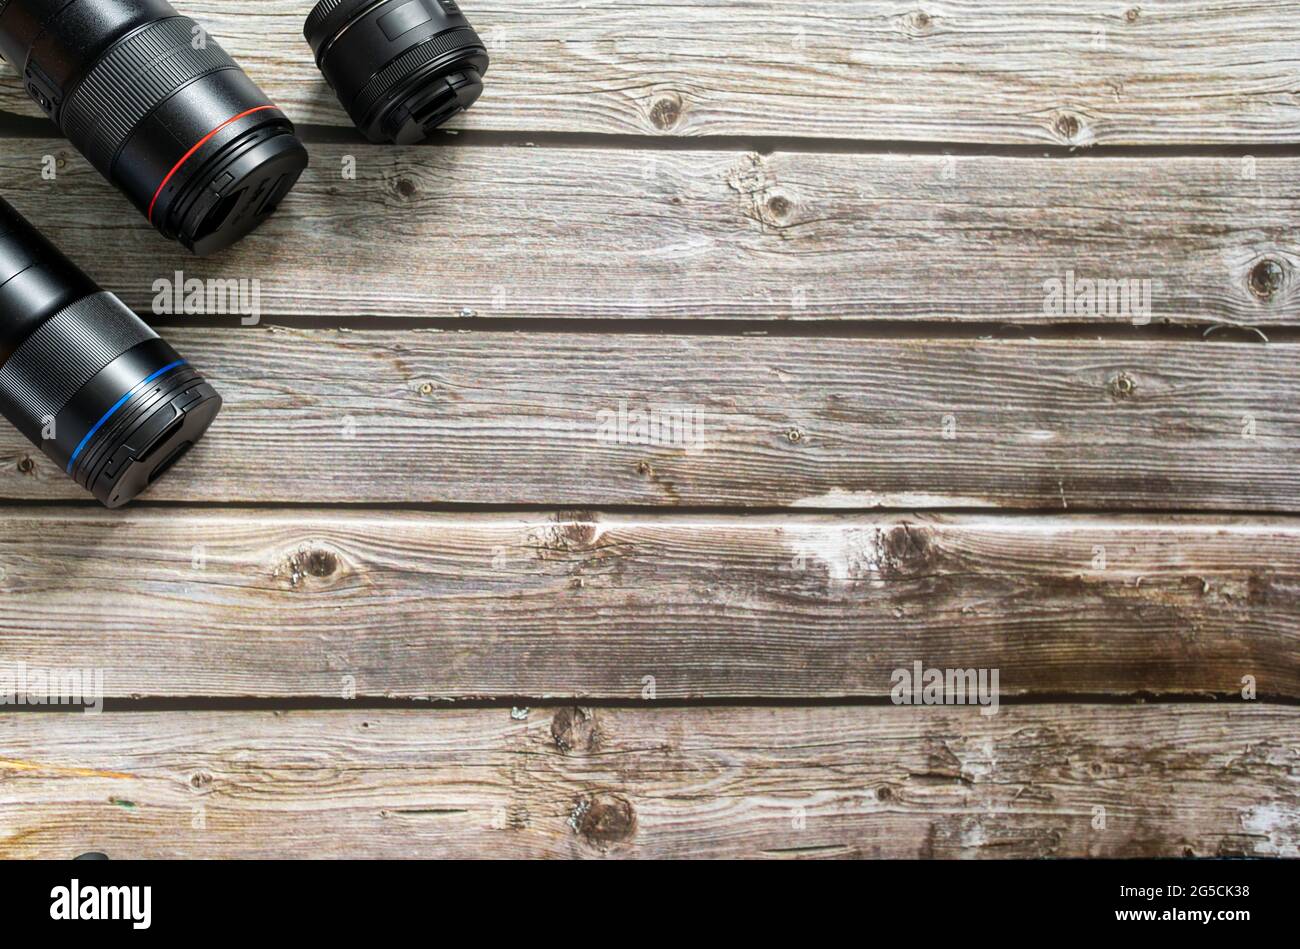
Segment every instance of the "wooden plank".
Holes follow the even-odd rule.
[[[945,0],[909,5],[883,0],[820,0],[798,4],[685,0],[666,6],[620,0],[538,8],[529,2],[476,3],[465,8],[494,55],[485,96],[454,128],[615,134],[793,136],[864,139],[1068,144],[1273,143],[1300,139],[1300,105],[1294,83],[1300,25],[1288,0],[1224,4],[1210,0],[1155,0],[1126,4],[1102,0],[1044,0],[1031,5]],[[190,0],[183,9],[203,23],[297,121],[346,126],[347,118],[316,70],[300,31],[309,4],[303,0]],[[0,110],[37,115],[15,78],[7,78],[0,90]]]
[[[863,340],[857,339],[282,330],[235,328],[167,331],[168,338],[224,393],[228,406],[195,452],[157,484],[149,500],[189,501],[467,503],[590,506],[746,506],[854,509],[885,507],[1230,510],[1296,511],[1300,497],[1300,372],[1292,345],[1102,341]],[[82,500],[86,494],[6,424],[0,426],[0,498]]]
[[[943,858],[1300,856],[1300,714],[1295,709],[1047,705],[1004,709],[994,718],[955,708],[719,708],[648,710],[533,709],[522,722],[506,711],[215,713],[108,715],[6,715],[0,720],[0,857],[61,859],[94,849],[118,858],[515,857],[906,857]]]
[[[1266,325],[1300,323],[1299,158],[1031,158],[514,148],[364,148],[328,144],[313,147],[313,166],[273,220],[230,251],[204,262],[177,255],[79,155],[60,142],[11,140],[0,158],[0,187],[70,255],[141,312],[158,310],[156,281],[186,278],[258,280],[258,308],[264,317],[383,317],[847,319],[1112,324],[1233,321]],[[1122,281],[1130,293],[1088,298],[1078,280]],[[47,153],[59,164],[56,180],[32,187]],[[343,178],[349,157],[356,159],[355,180]]]
[[[37,668],[99,668],[109,696],[407,697],[437,699],[584,696],[636,701],[652,677],[658,698],[890,697],[895,670],[914,667],[997,669],[1002,696],[1239,694],[1250,676],[1259,695],[1300,698],[1300,524],[1291,519],[889,516],[685,517],[573,514],[545,515],[141,509],[126,517],[99,510],[18,508],[0,516],[0,659]]]

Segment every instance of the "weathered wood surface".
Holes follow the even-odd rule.
[[[0,187],[73,258],[142,313],[154,310],[155,282],[182,270],[187,278],[258,280],[263,317],[718,318],[792,320],[855,319],[1100,324],[1231,321],[1267,325],[1300,323],[1299,158],[1028,158],[611,150],[556,148],[382,148],[324,145],[313,147],[313,166],[273,219],[230,251],[200,262],[167,243],[76,152],[62,142],[16,139],[0,155]],[[1137,292],[1090,306],[1078,291],[1073,307],[1057,301],[1052,281],[1063,288],[1074,279],[1121,281]],[[56,181],[40,179],[45,155],[59,162]],[[355,180],[344,178],[346,156],[356,158]]]
[[[1096,0],[1060,0],[993,4],[971,0],[901,4],[887,0],[819,0],[795,4],[690,0],[666,6],[623,0],[601,0],[570,6],[512,2],[468,4],[466,13],[485,38],[493,59],[483,99],[453,127],[492,130],[673,135],[768,135],[864,139],[1065,144],[1294,143],[1300,135],[1300,107],[1294,82],[1300,23],[1289,0],[1223,3],[1206,0],[1145,0],[1141,4]],[[300,30],[312,0],[189,0],[183,11],[202,22],[296,121],[345,126],[348,120],[316,69]],[[6,67],[0,109],[24,115],[38,114]]]
[[[910,340],[287,330],[235,327],[165,332],[228,399],[218,423],[194,452],[156,485],[148,500],[533,504],[540,506],[787,506],[813,508],[1253,509],[1294,512],[1300,499],[1300,367],[1291,344],[1194,342]],[[7,425],[0,428],[0,496],[12,499],[84,499],[82,491]]]
[[[468,11],[495,55],[485,99],[455,124],[466,147],[375,148],[314,128],[313,167],[273,222],[218,259],[198,262],[165,242],[55,132],[31,139],[35,110],[7,70],[0,78],[0,189],[109,288],[158,322],[229,400],[209,439],[144,504],[116,514],[81,504],[0,506],[0,669],[99,669],[110,699],[363,700],[683,701],[685,708],[483,710],[0,714],[0,856],[591,856],[1300,856],[1300,710],[1300,666],[1300,440],[1295,345],[1077,339],[1104,323],[1300,325],[1300,100],[1294,80],[1300,21],[1282,0],[897,4],[876,0],[822,0],[798,6],[689,0],[667,7],[599,0],[575,8],[488,4]],[[299,33],[310,0],[190,0],[187,6],[300,123],[346,126]],[[924,335],[944,324],[1074,324],[1072,341],[506,333],[472,319],[906,321]],[[707,707],[714,701],[887,700],[897,667],[997,669],[1004,706],[990,718],[973,708]],[[156,309],[157,279],[255,279],[261,320],[358,330],[207,328]],[[0,500],[86,502],[80,491],[6,426],[0,427]],[[1052,280],[1137,281],[1137,306],[1053,307]],[[699,426],[647,445],[621,407]],[[1217,705],[1076,704],[1104,697],[1210,697]],[[516,505],[527,513],[418,511],[423,503]],[[874,507],[1000,509],[1005,513],[863,513]],[[394,329],[459,318],[472,334]],[[769,509],[749,517],[665,508]],[[1080,148],[1073,158],[1033,153],[1039,144]],[[1094,144],[1166,149],[1087,154]]]
[[[651,676],[658,698],[888,697],[894,671],[920,661],[937,667],[998,669],[1003,696],[1239,694],[1248,675],[1262,697],[1300,698],[1300,524],[1291,519],[891,516],[801,517],[443,514],[381,512],[141,509],[126,517],[96,510],[18,508],[0,515],[0,658],[38,668],[99,668],[110,696],[396,697],[446,699],[564,696],[637,701]]]
[[[1221,855],[1300,856],[1300,712],[1292,708],[1046,705],[1002,709],[994,718],[966,708],[534,709],[520,722],[508,711],[215,713],[0,717],[0,857],[67,857],[93,849],[117,858],[450,857],[1164,857]]]

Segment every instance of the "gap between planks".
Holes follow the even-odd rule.
[[[424,148],[525,149],[557,149],[626,152],[751,152],[768,155],[784,152],[814,154],[965,157],[1069,160],[1213,158],[1283,158],[1300,156],[1300,143],[1237,143],[1165,145],[1097,145],[1085,147],[1047,144],[980,143],[960,141],[876,140],[726,135],[679,137],[609,133],[529,132],[496,132],[488,130],[439,128],[429,133],[426,139],[409,147]],[[376,146],[352,127],[295,124],[296,135],[307,146],[344,146],[353,150],[392,146]],[[0,111],[0,139],[65,141],[57,126],[44,117],[28,117]]]

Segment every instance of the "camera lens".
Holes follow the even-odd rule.
[[[120,507],[139,495],[199,440],[217,414],[222,399],[195,370],[115,296],[100,289],[5,202],[0,199],[0,412],[57,464],[108,507]]]
[[[270,215],[307,165],[307,153],[295,136],[292,124],[212,38],[190,18],[181,16],[164,0],[0,0],[0,53],[21,75],[28,92],[86,158],[128,197],[160,232],[202,256],[232,245]]]
[[[356,126],[373,142],[415,143],[425,138],[427,133],[470,106],[480,97],[489,61],[487,51],[454,0],[321,0],[309,15],[303,32],[316,55],[316,62]]]

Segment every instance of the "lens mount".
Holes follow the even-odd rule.
[[[319,67],[356,126],[373,142],[416,143],[456,114],[470,108],[480,97],[489,60],[485,46],[454,0],[321,0],[308,16],[304,30]]]
[[[104,369],[78,393],[61,414],[55,428],[60,433],[57,457],[70,453],[64,470],[109,508],[121,507],[147,489],[191,449],[212,423],[222,404],[221,398],[203,378],[159,338],[125,354]],[[95,419],[84,435],[76,438],[89,419]],[[96,415],[107,402],[109,407]]]
[[[297,181],[307,164],[307,154],[278,108],[264,105],[233,115],[206,134],[162,176],[144,212],[154,226],[199,256],[208,256],[236,243],[272,215]]]

